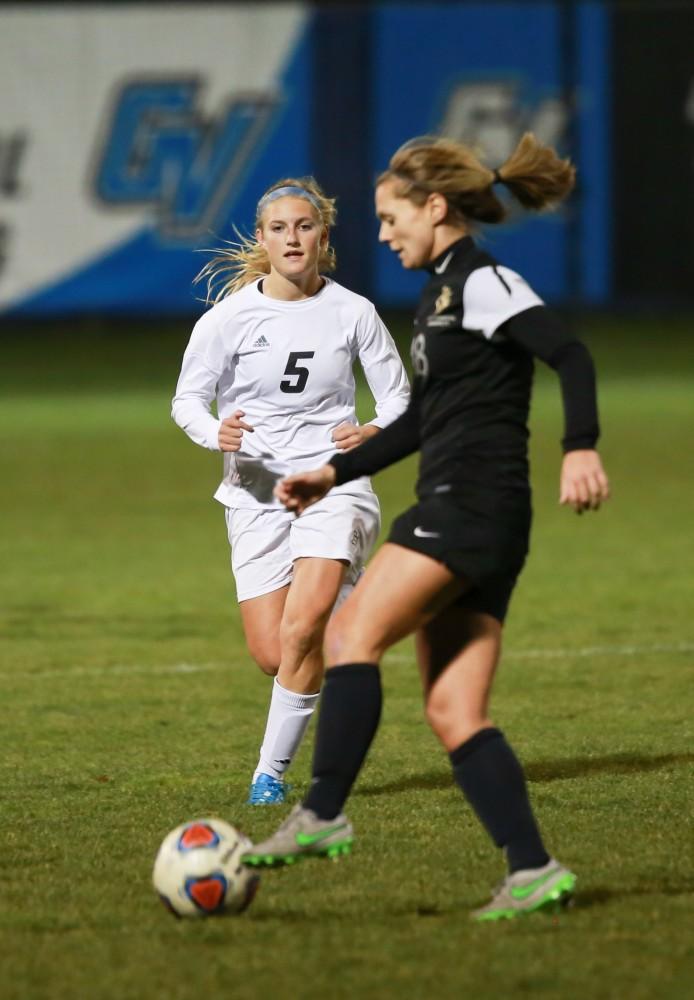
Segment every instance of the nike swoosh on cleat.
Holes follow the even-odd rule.
[[[319,842],[333,835],[333,834],[345,829],[345,824],[341,824],[318,832],[314,834],[300,833],[296,833],[295,840],[298,846],[310,846]]]
[[[548,881],[556,876],[556,870],[539,877],[525,886],[514,887],[510,889],[510,893],[513,898],[521,901],[527,898],[543,886]]]

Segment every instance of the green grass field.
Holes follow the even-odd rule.
[[[197,815],[221,815],[258,839],[272,830],[283,810],[253,810],[243,804],[262,731],[270,687],[246,656],[230,575],[222,510],[211,499],[220,460],[192,445],[170,421],[167,408],[187,332],[134,329],[116,334],[90,327],[4,331],[0,374],[1,706],[0,997],[4,1000],[179,1000],[202,997],[263,998],[591,998],[684,1000],[694,980],[694,879],[692,705],[694,645],[692,564],[694,391],[690,323],[593,319],[583,325],[600,369],[604,455],[615,497],[601,513],[579,518],[556,505],[561,425],[558,391],[552,373],[538,372],[532,446],[536,518],[531,556],[512,606],[493,712],[526,763],[533,798],[550,848],[579,873],[579,899],[566,916],[487,926],[471,925],[468,914],[503,873],[502,863],[451,783],[447,761],[423,721],[411,645],[403,642],[385,661],[386,704],[381,732],[348,808],[358,836],[351,858],[266,873],[254,906],[241,918],[178,923],[158,904],[150,885],[151,861],[167,830]],[[386,525],[411,497],[414,465],[405,462],[376,478]],[[308,780],[311,747],[306,745],[292,772],[298,792]]]

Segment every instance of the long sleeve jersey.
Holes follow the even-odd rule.
[[[535,356],[559,373],[565,412],[564,451],[594,447],[599,434],[594,370],[588,349],[570,334],[519,274],[500,264],[467,236],[446,249],[428,268],[431,277],[421,293],[411,350],[415,377],[411,402],[407,410],[382,434],[349,453],[333,455],[338,486],[356,476],[374,473],[413,452],[421,450],[417,496],[447,493],[452,496],[528,487],[527,427]]]
[[[244,432],[240,452],[224,453],[224,476],[214,496],[228,507],[270,508],[278,506],[271,493],[276,481],[290,472],[322,465],[335,452],[331,434],[343,422],[356,423],[354,363],[359,360],[374,398],[376,415],[369,423],[385,428],[405,410],[409,396],[408,381],[394,343],[371,302],[327,278],[322,289],[310,298],[292,302],[267,297],[256,280],[211,308],[197,321],[187,348],[172,405],[172,417],[196,444],[217,451],[220,422],[242,409],[243,420],[255,429]]]

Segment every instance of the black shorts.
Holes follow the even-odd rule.
[[[480,497],[458,502],[449,498],[433,497],[422,499],[393,522],[388,538],[389,542],[420,552],[446,565],[457,577],[471,585],[457,601],[462,607],[490,614],[500,622],[504,621],[512,593],[528,552],[531,517],[530,493],[519,492],[508,495]]]

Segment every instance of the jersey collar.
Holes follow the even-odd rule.
[[[452,260],[472,248],[474,244],[471,236],[467,235],[451,244],[433,260],[427,264],[425,269],[432,274],[444,274],[450,265]]]

